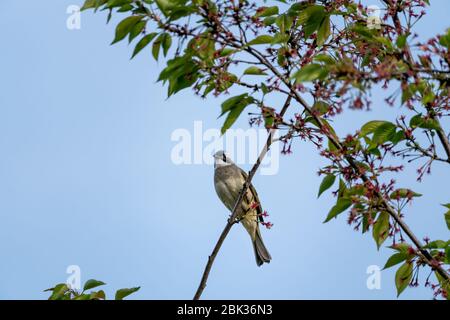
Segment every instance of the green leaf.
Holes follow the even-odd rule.
[[[331,33],[330,26],[330,17],[327,15],[323,20],[321,24],[317,33],[317,44],[320,46],[327,40]]]
[[[447,247],[447,242],[442,240],[435,240],[430,242],[426,245],[423,246],[423,248],[428,249],[443,249]]]
[[[322,101],[316,101],[312,107],[312,109],[313,113],[317,113],[318,115],[322,115],[326,113],[330,110],[330,107],[326,102]]]
[[[129,33],[129,38],[128,40],[130,44],[137,36],[143,32],[146,26],[147,22],[146,20],[142,20],[138,22],[131,28],[131,29]]]
[[[403,242],[390,246],[390,248],[395,250],[399,252],[408,253],[410,247],[411,247],[408,243],[404,242]]]
[[[407,38],[407,35],[402,35],[398,36],[398,37],[396,41],[396,44],[398,48],[403,49],[405,47]]]
[[[270,7],[262,7],[257,10],[256,17],[266,17],[276,15],[278,15],[279,11],[279,9],[277,6],[274,6]]]
[[[230,55],[236,52],[236,50],[231,48],[225,48],[220,52],[220,56],[223,57]]]
[[[328,70],[320,64],[316,64],[312,63],[305,66],[298,71],[294,76],[296,80],[297,83],[313,81],[318,79],[323,80],[328,74]]]
[[[397,252],[399,253],[394,253],[387,261],[383,269],[386,269],[396,265],[406,260],[407,258],[407,254],[402,252]]]
[[[96,2],[98,1],[94,0],[86,0],[81,8],[82,9],[79,11],[83,11],[89,9],[97,7],[96,6]]]
[[[410,127],[414,129],[415,128],[420,127],[418,128],[439,130],[440,128],[439,123],[435,120],[431,118],[427,117],[423,117],[420,113],[411,118],[410,123]]]
[[[141,51],[154,39],[157,34],[158,33],[150,33],[142,38],[136,45],[132,56],[131,59],[132,59]]]
[[[130,16],[121,21],[116,27],[115,38],[111,44],[114,44],[120,41],[126,37],[131,31],[134,26],[144,17],[140,16]]]
[[[324,64],[329,65],[334,65],[336,62],[333,57],[329,56],[331,55],[323,54],[319,54],[314,57],[314,61],[326,63]]]
[[[91,295],[93,294],[81,294],[73,298],[73,300],[91,300]]]
[[[373,227],[372,232],[373,237],[377,245],[378,250],[382,244],[387,238],[389,234],[389,214],[386,212],[381,212]]]
[[[97,292],[93,292],[89,295],[89,299],[92,300],[105,300],[106,298],[105,292],[102,290],[101,290]]]
[[[162,44],[163,52],[164,56],[166,56],[170,48],[172,43],[172,39],[170,35],[171,34],[165,33],[163,34],[162,35]]]
[[[156,3],[158,7],[165,16],[167,16],[169,15],[169,11],[172,7],[171,0],[155,0]]]
[[[386,121],[378,120],[374,120],[368,122],[362,126],[359,136],[362,137],[366,136],[367,135],[376,131],[376,130],[384,125],[390,126],[394,126],[395,128],[395,125],[390,122]]]
[[[249,46],[253,45],[266,44],[271,44],[274,39],[272,36],[268,35],[261,35],[257,37],[249,42],[248,43],[247,45]]]
[[[162,35],[163,34],[159,35],[157,39],[153,42],[152,49],[152,54],[155,60],[158,60],[159,56],[159,54],[162,42]]]
[[[89,281],[88,279],[84,285],[83,290],[84,291],[100,286],[105,285],[105,283],[104,282],[93,279],[90,279]]]
[[[402,130],[401,130],[392,135],[392,136],[390,140],[394,145],[398,144],[401,140],[402,141],[406,139],[405,132]]]
[[[222,116],[227,112],[228,112],[238,104],[242,101],[246,100],[248,98],[248,94],[246,93],[244,94],[243,94],[229,98],[226,100],[221,104],[221,108],[222,112],[220,116]]]
[[[318,196],[316,197],[320,197],[321,194],[328,189],[334,184],[336,177],[336,176],[332,174],[329,174],[325,176],[319,188]]]
[[[445,251],[446,258],[445,262],[446,264],[450,264],[450,246],[448,246]]]
[[[389,122],[385,122],[376,128],[374,132],[373,137],[372,139],[374,143],[379,144],[383,144],[391,140],[395,137],[396,130],[396,126],[393,124]]]
[[[397,271],[395,277],[395,282],[397,290],[397,296],[399,296],[409,284],[411,282],[413,270],[413,263],[411,262],[405,262]]]
[[[246,75],[266,75],[268,74],[261,69],[255,66],[251,66],[245,70],[243,74]]]
[[[439,43],[443,46],[447,48],[447,50],[450,50],[450,29],[448,29],[446,33],[446,34],[440,36]]]
[[[323,22],[326,17],[325,8],[322,6],[314,5],[300,11],[298,15],[298,21],[303,27],[305,38],[309,37],[320,28]]]
[[[139,290],[141,288],[139,287],[134,287],[132,288],[126,288],[117,290],[117,291],[115,295],[115,300],[121,300],[127,296]]]
[[[106,1],[102,1],[107,3],[106,7],[108,8],[121,7],[127,4],[129,4],[134,0],[110,0]],[[96,1],[99,2],[103,2],[101,1]]]
[[[267,17],[263,20],[263,24],[266,26],[268,26],[274,24],[276,20],[276,17],[274,16],[270,16],[272,17]]]
[[[329,221],[333,218],[338,217],[336,216],[343,212],[347,209],[352,205],[352,201],[350,199],[346,198],[339,198],[337,201],[336,205],[331,209],[325,221],[323,222],[325,223]]]
[[[57,285],[53,288],[53,292],[52,294],[49,298],[49,300],[61,300],[69,289],[67,285],[64,283],[62,283]]]
[[[420,197],[423,195],[419,193],[417,193],[409,189],[403,188],[399,188],[391,193],[390,196],[391,199],[409,198],[416,197]]]
[[[181,90],[191,86],[196,82],[199,76],[198,71],[198,66],[196,62],[188,54],[183,56],[179,56],[171,60],[167,61],[167,66],[160,74],[158,80],[164,82],[169,81],[168,96],[170,96]]]
[[[222,116],[226,113],[228,113],[227,117],[221,129],[221,133],[224,134],[234,123],[238,118],[242,112],[246,107],[254,102],[254,98],[250,97],[247,93],[227,99],[226,101],[222,103],[222,112],[220,116]]]
[[[448,229],[450,230],[450,211],[449,211],[445,213],[444,216]]]
[[[441,290],[442,288],[447,294],[447,300],[450,300],[450,295],[447,293],[450,292],[450,282],[439,274],[439,272],[435,271],[434,273],[438,281],[441,286]]]

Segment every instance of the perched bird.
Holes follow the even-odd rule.
[[[228,157],[224,151],[219,151],[214,154],[214,166],[215,170],[214,179],[215,189],[219,198],[231,213],[242,190],[248,175],[241,169]],[[270,263],[271,257],[263,242],[259,226],[259,222],[263,222],[262,209],[258,196],[254,187],[250,185],[237,212],[237,217],[250,235],[253,245],[257,265],[260,266],[264,263]]]

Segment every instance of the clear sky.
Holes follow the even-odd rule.
[[[184,128],[192,132],[195,120],[202,120],[204,128],[220,128],[223,119],[217,119],[221,99],[200,100],[189,89],[167,100],[165,87],[155,81],[163,64],[154,62],[148,51],[129,62],[132,48],[122,44],[110,47],[115,26],[105,24],[105,14],[82,14],[81,30],[66,29],[67,7],[72,4],[81,5],[82,0],[4,1],[0,1],[0,34],[2,41],[0,68],[0,299],[45,299],[48,295],[42,290],[67,279],[66,267],[77,264],[81,269],[82,281],[93,278],[107,282],[106,291],[110,297],[115,289],[140,285],[142,289],[131,297],[143,299],[189,299],[193,297],[207,258],[225,224],[228,213],[216,196],[213,185],[213,167],[209,165],[175,165],[171,159],[171,151],[175,144],[170,138],[174,130]],[[378,252],[371,236],[354,232],[347,224],[344,216],[327,224],[321,224],[335,200],[329,193],[318,200],[316,196],[321,179],[316,172],[323,162],[310,144],[297,142],[291,156],[280,156],[280,168],[276,175],[257,175],[254,181],[265,209],[269,211],[274,228],[262,232],[273,259],[271,264],[256,268],[250,240],[241,226],[234,228],[226,240],[210,275],[204,298],[257,299],[395,299],[394,270],[382,271],[381,290],[368,290],[366,268],[371,265],[383,266],[391,251],[384,247]],[[437,164],[422,184],[415,183],[414,166],[397,180],[425,195],[407,209],[406,220],[419,237],[448,238],[440,203],[449,202],[448,183],[450,176],[449,168]],[[400,110],[388,107],[380,101],[374,104],[372,113],[348,111],[336,121],[340,134],[351,132],[373,117],[393,120]],[[449,0],[435,0],[417,30],[426,38],[448,28]],[[432,290],[421,287],[406,290],[401,298],[428,299],[432,297]],[[235,127],[248,128],[245,116]]]

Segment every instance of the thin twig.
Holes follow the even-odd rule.
[[[269,150],[273,140],[272,140],[275,129],[271,129],[268,136],[266,143],[264,147],[261,151],[246,180],[236,202],[231,215],[216,244],[211,254],[208,258],[200,283],[193,299],[195,300],[199,300],[206,286],[209,275],[213,264],[216,257],[219,252],[222,245],[232,227],[237,221],[238,209],[250,185],[252,180],[262,161],[265,156]],[[286,100],[280,113],[281,118],[285,114],[290,104],[292,97],[288,96],[287,100]]]

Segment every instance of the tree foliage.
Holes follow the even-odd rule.
[[[92,289],[105,285],[105,283],[101,281],[92,279],[86,281],[81,291],[71,288],[68,284],[64,283],[57,284],[52,288],[50,288],[43,291],[48,292],[52,292],[48,300],[106,300],[106,295],[104,291],[100,290],[96,291]],[[141,287],[134,287],[132,288],[125,288],[117,290],[115,294],[115,300],[122,300],[129,295],[139,290]]]
[[[168,85],[168,97],[188,87],[201,97],[226,95],[232,92],[239,92],[222,103],[221,114],[224,118],[223,133],[249,108],[258,109],[257,115],[253,113],[249,121],[282,131],[283,153],[291,153],[293,140],[309,141],[329,163],[318,171],[324,176],[318,195],[332,188],[337,201],[326,216],[325,223],[347,212],[348,223],[364,234],[370,230],[378,249],[390,238],[393,254],[384,268],[401,265],[396,272],[395,283],[399,295],[408,285],[417,285],[419,270],[427,267],[436,278],[428,277],[425,284],[432,286],[436,296],[449,297],[450,240],[421,241],[404,221],[408,204],[421,195],[404,186],[397,186],[392,176],[401,172],[406,165],[418,164],[418,181],[422,180],[436,162],[450,165],[450,144],[441,120],[449,115],[450,81],[450,31],[443,30],[433,38],[423,41],[415,33],[414,26],[424,15],[429,2],[421,0],[380,0],[384,14],[375,25],[367,23],[370,19],[367,8],[352,0],[291,2],[287,1],[203,0],[86,0],[83,9],[107,11],[109,20],[113,14],[124,14],[117,26],[113,43],[123,41],[136,42],[132,57],[148,50],[156,60],[165,59],[166,65],[157,79]],[[380,88],[385,91],[384,104],[402,106],[403,115],[389,121],[375,119],[363,125],[358,131],[343,137],[337,135],[332,124],[336,115],[348,110],[370,109],[372,91]],[[279,108],[269,104],[269,97],[290,96],[303,110],[293,116],[279,115]],[[447,211],[442,222],[450,226],[450,215]]]

